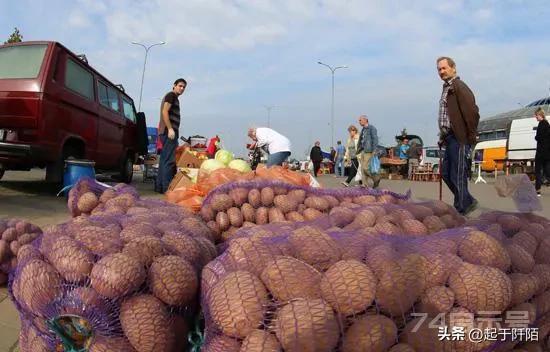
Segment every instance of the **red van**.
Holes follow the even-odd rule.
[[[95,160],[96,170],[117,171],[122,181],[129,183],[133,176],[133,165],[139,154],[146,153],[146,135],[144,115],[136,113],[133,101],[120,86],[116,86],[90,66],[84,55],[77,56],[58,42],[25,42],[0,46],[0,179],[6,170],[29,170],[34,167],[46,167],[46,181],[61,182],[63,174],[64,161],[69,158]]]

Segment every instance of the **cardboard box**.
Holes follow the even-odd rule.
[[[178,170],[172,181],[169,186],[168,190],[170,191],[175,189],[178,188],[184,187],[188,187],[194,184],[192,181],[191,176],[186,171],[182,170]]]
[[[203,160],[188,152],[183,152],[177,161],[177,167],[188,168],[200,168],[201,164],[202,164]]]

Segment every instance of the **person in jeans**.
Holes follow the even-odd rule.
[[[349,137],[346,146],[346,150],[344,158],[344,163],[349,166],[349,171],[347,179],[341,184],[348,188],[354,179],[358,171],[359,163],[357,156],[357,147],[359,139],[359,134],[357,128],[353,125],[348,127]]]
[[[344,157],[346,149],[343,145],[341,141],[337,141],[336,153],[335,160],[335,172],[336,176],[340,176],[343,177],[344,175]]]
[[[316,141],[310,152],[310,158],[313,165],[314,176],[317,177],[320,167],[321,163],[323,159],[322,152],[320,146],[320,142]]]
[[[180,111],[179,98],[185,91],[187,84],[184,78],[179,78],[174,83],[171,91],[164,96],[161,105],[161,113],[159,127],[159,135],[162,148],[160,156],[158,173],[155,184],[155,191],[161,193],[165,193],[168,189],[171,182],[176,172],[176,167],[175,152],[178,145],[178,141],[180,122]]]
[[[291,144],[289,139],[281,134],[272,129],[263,127],[251,128],[248,131],[248,136],[255,142],[254,147],[267,149],[269,154],[267,162],[267,168],[276,165],[281,166],[289,157],[291,154]]]
[[[418,145],[415,141],[413,141],[408,151],[408,179],[411,179],[413,169],[418,166],[421,160],[422,154],[422,146]]]
[[[544,110],[539,107],[534,114],[538,122],[535,138],[537,142],[537,145],[535,159],[535,174],[536,178],[535,187],[538,197],[542,196],[540,191],[544,178],[550,179],[550,124],[546,119]]]
[[[473,92],[457,75],[455,61],[448,57],[441,57],[436,60],[438,73],[443,82],[442,92],[439,102],[439,110],[438,123],[440,131],[440,139],[438,143],[440,146],[445,145],[445,152],[441,167],[442,177],[448,187],[454,195],[454,208],[463,215],[467,215],[478,207],[478,202],[470,193],[468,188],[471,160],[472,145],[476,143],[477,129],[480,116]]]
[[[373,183],[373,188],[378,188],[380,181],[380,175],[376,174],[370,174],[369,165],[370,160],[376,151],[378,143],[377,129],[372,125],[370,125],[366,115],[361,115],[359,118],[359,123],[362,127],[359,139],[357,151],[361,162],[362,180],[362,186],[367,188],[369,184],[367,180],[372,179]]]

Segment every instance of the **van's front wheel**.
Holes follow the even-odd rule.
[[[133,166],[134,162],[133,157],[131,153],[128,153],[124,159],[122,165],[121,164],[120,178],[121,182],[123,182],[129,184],[132,182],[133,176]]]

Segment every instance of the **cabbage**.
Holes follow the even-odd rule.
[[[208,173],[218,169],[225,168],[226,166],[225,164],[218,160],[212,159],[208,159],[203,162],[200,167],[200,170],[206,171]]]
[[[237,170],[244,173],[246,172],[250,172],[251,170],[251,168],[247,162],[243,160],[239,159],[235,159],[230,162],[228,166],[229,168]]]
[[[222,149],[215,153],[215,160],[217,160],[221,162],[227,166],[233,159],[233,155],[231,152]]]

